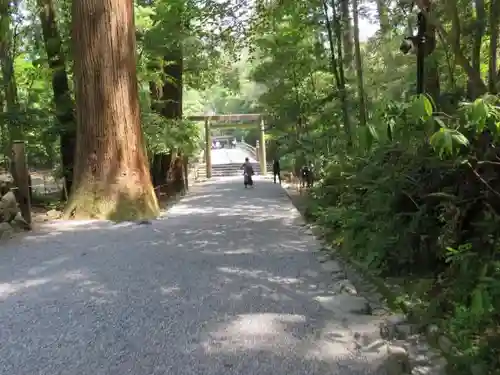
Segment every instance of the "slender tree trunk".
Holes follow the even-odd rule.
[[[0,60],[2,68],[3,88],[5,99],[7,112],[9,113],[9,130],[10,142],[22,139],[23,133],[22,124],[17,120],[20,109],[18,98],[17,85],[14,73],[14,40],[14,36],[12,30],[12,16],[11,18],[12,6],[9,0],[0,0],[0,22],[4,26],[2,35],[0,35]]]
[[[342,109],[344,124],[344,129],[346,134],[348,147],[351,147],[353,143],[353,139],[351,125],[351,121],[349,111],[349,105],[347,96],[345,72],[343,54],[342,32],[342,28],[340,18],[337,13],[335,5],[335,0],[331,0],[332,10],[332,20],[334,27],[337,43],[338,67],[340,81],[339,92],[342,105]]]
[[[343,45],[344,55],[344,66],[348,67],[352,67],[353,59],[353,36],[351,20],[349,6],[349,0],[340,0],[340,8],[342,28]]]
[[[432,98],[435,105],[437,106],[440,93],[440,82],[439,65],[438,54],[434,53],[429,56],[425,58],[424,67],[424,91]],[[436,26],[430,22],[428,22],[426,17],[426,23],[425,36],[426,40],[430,42],[432,40],[436,41]],[[434,7],[430,6],[429,10],[432,12]]]
[[[71,197],[66,210],[66,216],[78,218],[102,218],[120,221],[156,217],[159,212],[158,204],[150,178],[140,123],[140,114],[136,66],[136,54],[133,0],[74,0],[72,4],[73,28],[72,37],[75,59],[77,114],[77,147],[74,184]]]
[[[161,153],[162,154],[153,154],[151,158],[150,172],[153,185],[159,194],[162,189],[166,188],[168,179],[167,176],[170,163],[169,155]],[[149,85],[150,89],[151,109],[159,114],[162,114],[162,107],[163,105],[161,99],[163,95],[162,92],[162,87],[155,82],[150,82]],[[156,65],[151,67],[152,70],[161,69],[161,67]]]
[[[344,124],[343,125],[349,148],[352,144],[352,138],[349,114],[345,84],[345,80],[343,64],[341,36],[334,2],[332,1],[334,23],[335,27],[335,33],[337,36],[337,46],[335,46],[334,34],[332,26],[332,22],[329,18],[328,13],[328,3],[324,0],[323,3],[324,16],[328,35],[329,44],[331,55],[331,63],[334,76],[342,107],[342,111]],[[338,56],[336,55],[335,50],[337,50]]]
[[[367,122],[366,103],[366,98],[364,88],[364,86],[362,60],[360,48],[359,35],[359,19],[358,0],[352,0],[353,12],[354,38],[355,57],[356,71],[358,86],[358,95],[360,108],[359,113],[360,126],[366,126]]]
[[[473,39],[471,57],[471,66],[475,73],[479,76],[481,75],[480,69],[481,61],[481,50],[484,33],[487,19],[486,15],[485,6],[484,0],[474,0],[476,13],[475,26],[473,34]],[[468,93],[470,98],[474,97],[475,86],[475,82],[469,79],[468,88]]]
[[[389,17],[388,12],[387,0],[376,0],[377,10],[380,28],[382,35],[386,35],[391,30]]]
[[[335,52],[335,45],[333,29],[328,14],[328,6],[325,0],[323,2],[323,7],[325,20],[328,36],[328,40],[330,52],[331,64],[331,69],[334,76],[337,87],[340,85],[340,80],[338,68],[338,64]]]
[[[68,77],[66,71],[65,59],[62,50],[62,45],[60,35],[57,26],[55,9],[53,0],[38,0],[39,13],[44,41],[48,59],[48,64],[52,71],[52,86],[56,111],[56,115],[60,125],[59,135],[60,137],[60,150],[62,167],[65,184],[65,199],[67,199],[71,191],[73,179],[73,173],[76,144],[76,122],[74,110],[74,105],[69,88]]]
[[[180,45],[173,49],[171,53],[165,56],[164,60],[165,62],[164,73],[166,77],[163,87],[162,94],[163,105],[162,110],[162,115],[168,119],[182,121],[183,78],[183,61],[182,48]],[[186,189],[185,183],[184,168],[185,159],[181,150],[177,149],[171,151],[170,163],[167,176],[170,190],[174,193],[184,193]]]
[[[428,21],[434,26],[436,30],[442,37],[444,41],[450,45],[455,58],[455,63],[461,67],[466,73],[471,84],[469,87],[471,97],[476,98],[486,92],[487,88],[479,73],[473,68],[461,49],[456,37],[460,31],[457,4],[456,0],[445,0],[446,11],[451,15],[452,20],[452,31],[450,36],[442,24],[432,13],[427,12],[427,0],[415,0],[416,5],[426,14]],[[454,28],[457,32],[453,33]]]
[[[497,92],[497,63],[498,41],[499,30],[500,4],[500,0],[491,0],[490,4],[489,17],[489,30],[490,34],[489,55],[488,83],[488,88],[491,93],[496,94]]]
[[[16,80],[14,72],[14,58],[16,53],[15,38],[11,13],[13,12],[16,5],[7,0],[0,0],[0,22],[3,26],[3,33],[0,37],[0,59],[3,82],[3,87],[6,109],[9,117],[7,122],[8,126],[9,144],[8,149],[6,153],[10,155],[12,147],[13,141],[18,140],[22,140],[24,137],[23,123],[19,121],[20,107],[18,97],[18,93]],[[19,179],[13,168],[12,162],[10,165],[10,171],[16,186],[19,186]],[[21,198],[19,190],[15,189],[14,193],[19,204],[21,204]],[[31,176],[28,176],[30,198],[32,195]]]

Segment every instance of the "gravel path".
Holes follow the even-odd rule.
[[[302,226],[302,221],[281,188],[268,181],[257,180],[255,189],[244,189],[239,177],[197,185],[192,193],[158,220],[148,224],[114,224],[103,222],[59,222],[39,233],[0,248],[0,375],[159,374],[187,375],[191,374],[292,375],[371,374],[366,363],[353,355],[355,333],[374,332],[377,328],[373,317],[350,311],[363,304],[359,296],[334,295],[336,265],[321,266],[314,253],[318,245]]]

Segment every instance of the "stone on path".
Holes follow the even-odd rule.
[[[9,222],[13,220],[19,211],[15,195],[11,190],[1,197],[0,202],[0,222]]]
[[[6,222],[2,222],[1,224],[0,222],[0,240],[3,240],[8,239],[12,237],[14,233],[14,230],[10,224]]]

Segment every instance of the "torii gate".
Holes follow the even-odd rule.
[[[232,114],[228,115],[196,115],[185,117],[189,120],[194,121],[204,121],[205,127],[205,154],[206,172],[207,178],[212,178],[211,146],[212,142],[211,137],[211,129],[218,128],[235,128],[250,127],[259,125],[260,134],[259,139],[259,145],[257,148],[257,154],[259,161],[261,173],[264,175],[267,174],[265,138],[265,127],[264,116],[261,114]]]

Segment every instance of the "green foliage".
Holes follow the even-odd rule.
[[[199,126],[185,121],[169,121],[150,111],[149,82],[154,82],[161,86],[166,81],[172,81],[172,77],[166,77],[162,70],[163,57],[179,46],[183,49],[185,70],[183,76],[183,90],[199,98],[193,101],[185,100],[184,113],[197,114],[204,112],[209,103],[216,102],[217,109],[227,106],[226,111],[249,111],[251,103],[234,96],[229,88],[215,84],[220,77],[231,78],[225,86],[232,84],[238,91],[242,78],[237,66],[231,62],[229,58],[235,38],[203,27],[221,18],[232,19],[231,10],[214,1],[193,1],[189,0],[163,1],[154,2],[140,1],[135,2],[135,17],[138,57],[137,63],[142,111],[142,123],[149,153],[167,153],[180,148],[189,155],[197,152],[200,135]],[[15,100],[19,106],[9,108],[0,115],[0,143],[2,160],[10,155],[9,145],[12,129],[21,129],[27,144],[28,162],[31,167],[60,168],[58,136],[61,126],[56,119],[54,101],[51,83],[52,73],[48,67],[46,48],[43,42],[36,0],[29,0],[23,3],[23,9],[11,4],[9,17],[0,17],[0,24],[5,36],[12,41],[12,55],[5,56],[14,60]],[[72,89],[72,67],[70,37],[70,13],[71,3],[67,1],[55,1],[56,19],[63,44],[62,48]],[[54,42],[49,41],[48,49],[54,47]],[[16,33],[10,34],[15,29]]]
[[[162,116],[152,112],[142,114],[143,124],[145,124],[144,129],[148,151],[152,154],[166,154],[171,152],[172,150],[181,149],[186,156],[192,156],[198,150],[200,131],[199,127],[194,123],[184,120],[167,120]]]
[[[442,126],[430,136],[429,142],[419,142],[420,133],[416,130],[409,140],[373,144],[368,154],[330,165],[325,169],[321,183],[311,194],[313,201],[309,210],[310,217],[328,230],[328,238],[344,256],[352,258],[385,279],[412,280],[412,285],[419,284],[419,280],[434,280],[418,290],[406,288],[417,307],[428,313],[428,319],[437,321],[453,340],[456,347],[453,363],[459,371],[468,371],[470,363],[477,363],[493,370],[499,361],[487,350],[497,340],[500,303],[499,265],[496,254],[500,251],[500,240],[497,229],[500,224],[500,196],[497,192],[500,186],[500,181],[494,166],[496,155],[488,151],[470,150],[483,135],[478,129],[496,119],[495,107],[486,98],[464,105],[458,114],[447,119],[447,124],[454,124],[456,128]],[[422,97],[401,106],[412,114],[406,119],[408,127],[414,120],[426,121],[431,118]],[[467,120],[468,127],[460,127],[462,117]],[[469,139],[456,129],[468,130]],[[493,132],[493,148],[498,138]],[[406,125],[401,121],[394,127]]]
[[[438,26],[449,33],[448,39],[441,34],[436,50],[426,61],[425,84],[429,94],[415,95],[416,63],[414,54],[404,55],[398,50],[401,40],[415,24],[415,18],[401,4],[389,6],[390,35],[381,32],[360,45],[360,67],[353,61],[342,61],[339,52],[347,52],[345,25],[338,30],[333,19],[334,41],[329,40],[322,2],[296,1],[292,4],[267,2],[258,8],[259,19],[253,26],[250,78],[266,87],[259,99],[259,105],[270,117],[270,148],[281,157],[283,166],[295,171],[306,162],[314,162],[319,180],[310,194],[308,217],[324,227],[327,238],[343,256],[364,265],[368,271],[405,287],[401,299],[413,301],[416,311],[427,311],[427,318],[438,323],[450,336],[456,349],[451,361],[458,373],[469,374],[471,364],[477,365],[484,374],[497,374],[499,366],[500,328],[500,293],[498,256],[500,241],[497,228],[500,223],[499,132],[498,96],[488,94],[478,98],[471,86],[480,86],[467,69],[478,62],[480,79],[488,75],[499,85],[496,69],[489,73],[489,35],[484,35],[479,50],[474,45],[479,40],[476,27],[460,27],[474,24],[476,15],[469,2],[435,3]],[[357,125],[360,115],[359,97],[367,98],[366,126]],[[347,142],[345,112],[351,123],[352,142]],[[346,76],[345,93],[341,91],[336,72]],[[359,77],[364,84],[364,92],[354,86]],[[342,7],[336,7],[336,15],[342,14]],[[333,12],[327,1],[330,18]],[[461,48],[451,49],[457,42]],[[471,63],[466,56],[474,56]]]

